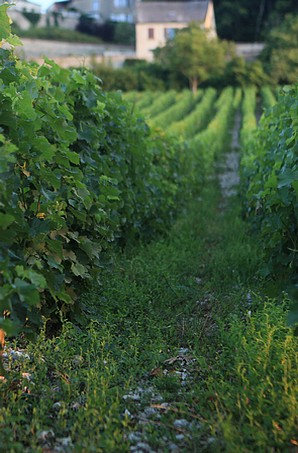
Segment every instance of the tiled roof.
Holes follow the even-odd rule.
[[[180,22],[203,21],[205,20],[209,2],[208,0],[199,0],[201,1],[177,2],[138,2],[137,5],[137,23],[148,23]]]

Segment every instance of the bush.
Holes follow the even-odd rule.
[[[296,136],[298,132],[297,119],[298,86],[291,88],[285,88],[277,103],[263,115],[257,132],[253,141],[249,142],[242,160],[242,168],[244,187],[246,194],[246,202],[245,211],[252,224],[256,229],[261,231],[263,241],[262,248],[266,254],[269,266],[264,270],[266,273],[283,270],[297,271],[298,263],[298,231],[297,227],[298,215],[297,207],[298,185],[298,175],[297,168],[298,164]]]
[[[241,57],[234,57],[231,61],[227,63],[224,74],[222,78],[225,85],[238,86],[244,87],[254,85],[261,88],[264,84],[268,84],[270,80],[266,74],[262,65],[261,61],[257,60],[252,62],[247,62]]]
[[[108,91],[121,90],[125,92],[134,90],[138,86],[138,82],[137,75],[132,71],[126,68],[113,69],[113,67],[103,64],[92,63],[92,70],[96,76],[102,80],[103,84],[103,88]]]
[[[113,22],[114,29],[114,33],[113,42],[118,44],[135,46],[135,24],[123,22]]]
[[[148,90],[159,91],[165,90],[166,87],[163,78],[159,76],[154,67],[147,63],[133,66],[125,65],[121,68],[114,68],[108,65],[93,63],[92,66],[92,71],[103,80],[104,88],[108,90],[118,90],[129,91],[133,90],[142,91]]]
[[[296,83],[298,76],[298,17],[294,16],[288,15],[279,27],[273,29],[266,40],[264,49],[261,56],[267,72],[275,83],[285,84],[283,83]]]
[[[106,42],[114,43],[116,44],[131,45],[131,46],[135,44],[135,25],[130,23],[123,22],[119,22],[107,21],[102,24],[97,23],[93,18],[87,15],[82,15],[79,20],[77,27],[77,31],[90,35],[95,36]]]

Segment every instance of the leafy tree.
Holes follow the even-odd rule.
[[[266,70],[273,80],[280,83],[293,83],[297,82],[298,76],[298,16],[292,16],[288,15],[282,25],[272,30],[267,40],[262,56]]]
[[[189,27],[178,31],[173,39],[168,41],[164,47],[156,49],[154,53],[157,61],[161,63],[172,72],[177,72],[183,75],[188,79],[190,87],[194,93],[196,92],[198,85],[208,79],[211,75],[213,76],[222,72],[225,66],[226,55],[228,47],[216,39],[211,39],[205,31],[201,29],[198,24],[192,23]]]

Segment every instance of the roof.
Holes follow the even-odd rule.
[[[137,23],[152,23],[179,22],[204,21],[208,10],[209,0],[198,0],[200,1],[174,2],[160,2],[156,1],[150,2],[137,2],[137,12],[136,10]]]

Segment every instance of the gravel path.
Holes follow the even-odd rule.
[[[220,167],[219,180],[222,193],[224,201],[228,198],[237,194],[237,187],[240,181],[239,174],[239,134],[241,123],[241,116],[239,111],[237,111],[232,132],[231,150],[225,156],[225,162]]]
[[[123,397],[127,402],[134,401],[134,411],[130,408],[125,410],[128,417],[135,421],[135,432],[131,433],[128,438],[131,443],[130,450],[133,453],[157,453],[162,450],[153,448],[150,446],[144,433],[144,426],[153,423],[158,424],[160,419],[161,414],[171,410],[175,406],[170,402],[165,402],[162,397],[154,387],[144,380],[141,386],[135,391],[130,392]],[[220,207],[223,213],[229,202],[229,198],[237,194],[237,187],[240,181],[239,174],[239,133],[241,125],[241,116],[240,111],[236,111],[234,123],[231,133],[232,137],[230,151],[225,154],[225,160],[220,163],[218,176],[221,188],[222,198]],[[187,382],[192,380],[192,369],[196,360],[192,358],[191,350],[187,349],[180,349],[176,357],[166,360],[163,366],[151,371],[150,376],[166,375],[169,373],[168,364],[174,365],[174,373],[181,378],[181,386],[183,387]],[[175,442],[171,441],[165,437],[162,440],[165,450],[171,452],[179,452],[185,450],[185,440],[192,437],[195,430],[199,428],[200,424],[196,419],[190,422],[182,418],[176,418],[171,429],[176,431]],[[211,437],[207,439],[207,445],[212,444],[214,438]]]

